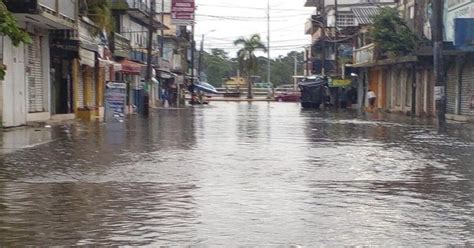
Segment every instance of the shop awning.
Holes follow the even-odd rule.
[[[131,74],[140,74],[141,72],[142,67],[145,67],[146,65],[128,60],[129,59],[125,59],[119,62],[122,66],[121,71],[122,73]]]
[[[114,67],[114,71],[121,71],[122,65],[114,61],[106,59],[100,59],[99,57],[99,65],[102,67],[108,66],[112,66]]]
[[[82,65],[86,65],[90,67],[95,67],[95,52],[91,51],[81,48],[79,48],[80,64]]]

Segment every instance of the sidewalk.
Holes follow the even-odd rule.
[[[23,149],[36,147],[37,146],[47,144],[56,140],[57,132],[61,126],[66,126],[78,124],[78,120],[50,120],[43,122],[31,122],[27,124],[27,126],[0,129],[0,155],[3,155],[15,152]]]

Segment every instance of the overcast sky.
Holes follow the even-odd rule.
[[[266,44],[267,38],[267,0],[196,0],[197,9],[196,16],[196,41],[199,46],[202,34],[206,34],[205,43],[205,49],[209,50],[212,48],[222,48],[229,52],[231,56],[235,56],[236,49],[232,44],[234,40],[242,36],[248,37],[252,34],[259,33]],[[293,50],[303,51],[303,46],[309,45],[310,41],[310,37],[304,34],[304,24],[314,9],[303,7],[305,0],[270,0],[271,29],[271,56],[275,57],[279,55],[284,55]]]

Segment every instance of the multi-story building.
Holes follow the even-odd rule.
[[[305,30],[306,34],[311,35],[311,50],[308,62],[310,71],[314,74],[323,74],[336,77],[341,77],[344,72],[344,65],[352,60],[352,50],[353,46],[351,37],[357,34],[359,25],[358,20],[352,10],[352,8],[357,7],[390,6],[396,1],[392,0],[365,1],[359,0],[341,0],[337,1],[317,0],[307,0],[304,6],[316,8],[305,25]]]
[[[183,104],[184,97],[182,93],[186,85],[186,79],[189,78],[188,72],[189,64],[191,60],[188,55],[190,54],[190,46],[192,38],[187,26],[173,23],[171,16],[171,0],[161,0],[157,2],[157,12],[159,13],[159,17],[163,22],[166,27],[170,28],[166,30],[162,30],[160,44],[162,47],[162,54],[158,70],[159,71],[158,76],[162,87],[157,88],[155,92],[155,105],[159,105],[161,100],[160,97],[161,92],[165,92],[162,95],[167,97],[170,105],[175,106],[180,103]]]
[[[53,55],[50,41],[53,33],[58,30],[75,30],[78,22],[77,17],[77,0],[40,0],[36,1],[24,0],[6,0],[5,4],[18,20],[19,25],[28,32],[32,40],[30,44],[21,44],[16,48],[7,37],[1,37],[0,48],[0,59],[8,68],[5,80],[1,82],[0,103],[1,109],[0,113],[2,126],[7,127],[24,125],[28,122],[49,120],[53,114],[61,113],[59,105],[68,105],[56,97],[62,89],[68,87],[66,83],[55,79],[51,69]],[[66,71],[67,68],[60,68]]]
[[[122,69],[116,75],[116,80],[125,82],[129,85],[128,98],[129,112],[138,109],[144,109],[142,98],[145,93],[145,89],[146,65],[148,61],[148,55],[147,50],[150,25],[154,31],[153,34],[152,51],[153,51],[152,58],[153,67],[158,67],[160,46],[157,31],[161,29],[165,28],[157,15],[152,19],[153,11],[156,11],[156,6],[152,6],[153,0],[112,0],[112,9],[115,22],[114,25],[116,34],[114,34],[113,54],[117,62],[121,63]]]

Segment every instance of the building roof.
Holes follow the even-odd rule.
[[[354,14],[357,21],[360,25],[365,25],[374,23],[373,22],[373,18],[380,12],[380,8],[378,7],[371,6],[369,7],[355,7],[351,8],[351,9]]]

